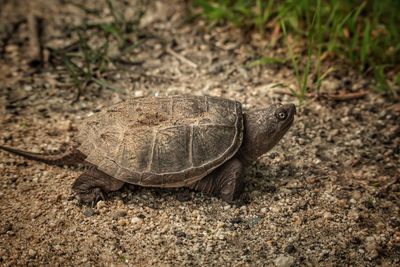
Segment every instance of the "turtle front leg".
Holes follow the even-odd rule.
[[[72,186],[72,190],[76,193],[78,198],[81,203],[90,205],[94,205],[100,200],[104,199],[103,193],[120,190],[119,189],[123,186],[124,182],[118,180],[110,176],[94,167],[92,167],[86,171],[79,176],[74,182]]]
[[[242,163],[238,159],[234,158],[228,161],[208,175],[199,181],[189,186],[191,188],[202,192],[208,194],[213,194],[218,195],[225,201],[229,203],[234,203],[241,195],[243,191],[244,187],[244,180],[242,175],[243,167]]]

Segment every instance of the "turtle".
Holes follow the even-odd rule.
[[[244,187],[243,170],[272,148],[284,135],[293,123],[296,110],[295,104],[273,104],[263,108],[244,112],[240,102],[220,97],[187,95],[134,98],[112,105],[89,117],[82,122],[74,142],[66,152],[58,155],[46,155],[24,151],[6,146],[0,146],[1,149],[30,159],[58,166],[82,164],[86,166],[85,171],[72,183],[72,190],[82,203],[95,203],[104,197],[104,193],[119,190],[125,183],[146,187],[175,188],[184,187],[219,197],[230,204],[241,197]]]

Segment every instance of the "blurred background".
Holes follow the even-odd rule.
[[[189,45],[181,42],[175,32],[183,25],[201,25],[195,29],[186,29],[190,35],[204,39],[205,45],[218,47],[233,53],[242,53],[241,63],[246,72],[256,68],[286,68],[295,79],[293,84],[282,83],[279,87],[287,89],[301,101],[308,95],[319,95],[336,86],[324,81],[337,74],[345,79],[340,73],[362,76],[372,83],[366,90],[396,98],[400,82],[399,65],[400,56],[399,1],[394,0],[376,1],[344,1],[340,0],[322,1],[303,0],[299,1],[212,0],[174,1],[167,3],[154,1],[125,1],[111,0],[95,2],[66,1],[34,1],[30,2],[2,0],[1,4],[0,45],[0,60],[12,62],[13,67],[28,67],[35,72],[56,71],[66,77],[62,86],[70,85],[80,91],[88,85],[116,91],[128,90],[125,85],[118,85],[113,74],[128,71],[141,75],[137,68],[148,59],[141,52],[153,51],[151,59],[159,58],[165,53],[182,61],[189,67],[198,67],[201,60],[198,55],[186,58],[174,53],[173,48],[186,50]],[[16,77],[9,79],[9,74],[16,71],[3,63],[0,78],[8,85]],[[222,64],[225,59],[211,58]],[[168,34],[162,31],[166,26],[170,30]],[[218,39],[218,32],[223,35]]]

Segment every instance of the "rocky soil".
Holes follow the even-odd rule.
[[[44,30],[40,38],[44,55],[38,65],[31,57],[34,44],[23,1],[0,1],[0,143],[36,152],[51,153],[65,150],[76,133],[76,127],[81,120],[106,106],[130,97],[189,93],[199,95],[207,94],[240,100],[246,109],[260,108],[274,102],[292,102],[298,104],[298,114],[291,129],[276,147],[245,172],[250,203],[242,206],[231,206],[216,198],[192,192],[189,200],[182,202],[177,197],[182,190],[151,189],[126,187],[108,196],[94,207],[81,206],[71,196],[70,186],[81,170],[53,167],[0,152],[0,266],[26,265],[75,266],[119,265],[140,266],[161,265],[180,266],[184,265],[239,266],[400,266],[400,106],[395,101],[373,93],[371,80],[360,77],[335,62],[328,62],[336,68],[322,84],[321,91],[327,95],[344,91],[348,93],[367,91],[364,97],[341,101],[328,97],[310,98],[302,104],[279,87],[295,87],[295,78],[288,65],[247,66],[257,53],[281,54],[280,46],[262,50],[263,44],[258,34],[245,35],[227,26],[209,27],[200,19],[189,20],[184,2],[152,1],[141,21],[139,34],[135,37],[138,44],[131,52],[130,57],[134,64],[112,63],[105,79],[114,86],[114,91],[89,81],[77,97],[77,89],[61,62],[53,61],[53,50],[74,43],[77,37],[66,29],[87,22],[111,21],[111,14],[104,4],[86,5],[86,11],[67,1],[36,1],[30,6],[41,19]],[[126,0],[125,15],[133,16],[137,3]]]

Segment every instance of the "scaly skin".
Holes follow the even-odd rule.
[[[268,108],[244,114],[244,137],[242,145],[236,156],[226,162],[210,174],[189,187],[210,194],[219,195],[225,201],[229,203],[236,203],[237,199],[241,204],[241,194],[244,190],[245,183],[242,175],[244,167],[251,165],[258,158],[270,150],[279,142],[290,127],[293,122],[294,116],[296,112],[295,106],[291,104],[283,105],[272,105]]]
[[[39,153],[35,153],[21,150],[10,147],[0,145],[0,149],[29,159],[45,163],[50,165],[63,166],[67,165],[70,166],[76,166],[80,164],[84,164],[86,156],[78,150],[74,148],[69,149],[69,150],[62,154],[56,155],[44,155]]]
[[[262,155],[269,151],[272,147],[278,143],[290,127],[293,122],[296,111],[294,104],[283,105],[275,104],[263,109],[244,114],[244,135],[243,142],[237,154],[202,179],[188,186],[190,188],[209,194],[219,195],[225,201],[230,203],[234,202],[239,198],[244,189],[243,168],[249,165]],[[84,204],[95,204],[98,200],[103,198],[103,192],[107,192],[119,190],[123,186],[124,182],[116,179],[99,170],[94,166],[85,161],[86,156],[76,148],[72,148],[64,154],[58,155],[44,155],[28,152],[5,146],[0,146],[0,149],[33,160],[59,166],[84,164],[90,167],[74,181],[72,188]]]

